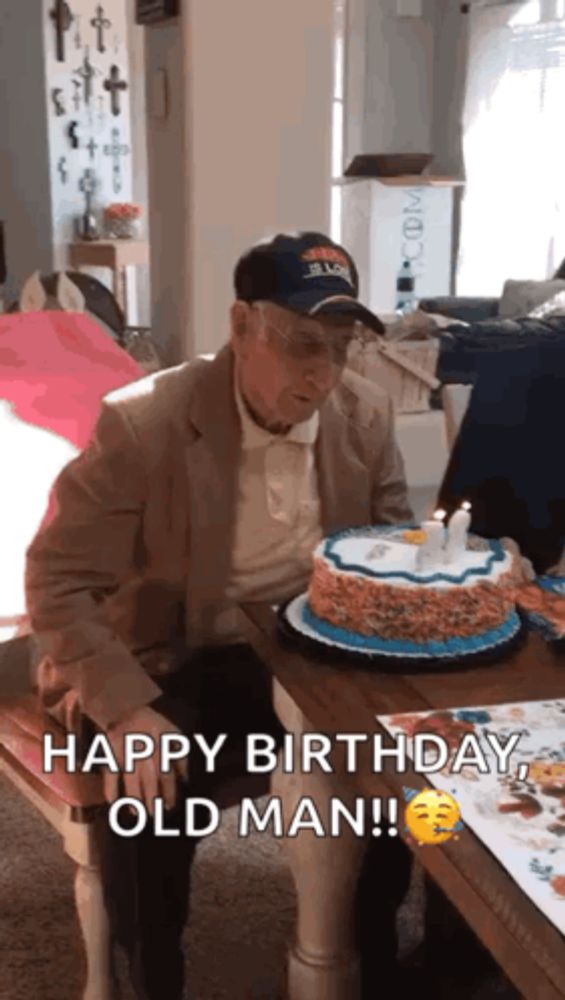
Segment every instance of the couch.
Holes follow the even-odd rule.
[[[422,311],[442,315],[453,319],[453,323],[441,331],[440,338],[440,352],[437,371],[437,376],[443,384],[456,383],[475,383],[482,356],[486,353],[514,350],[537,345],[561,343],[565,337],[565,314],[537,318],[532,316],[500,316],[501,297],[481,297],[442,296],[420,300],[419,307]],[[550,280],[565,281],[565,259]]]
[[[499,312],[501,297],[467,296],[440,296],[421,300],[418,307],[426,312],[438,314],[468,323],[474,323],[499,317]],[[565,280],[565,258],[564,258],[550,280]]]

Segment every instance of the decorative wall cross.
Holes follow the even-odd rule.
[[[89,105],[92,94],[92,81],[95,75],[100,75],[100,71],[91,64],[89,56],[89,49],[86,48],[82,64],[74,73],[82,79],[84,90],[84,100],[85,104]]]
[[[95,152],[98,147],[98,142],[97,144],[92,136],[87,145],[89,152],[90,159],[93,160],[95,159]]]
[[[121,156],[129,154],[130,150],[128,145],[120,143],[120,133],[118,128],[112,128],[112,143],[104,146],[104,154],[109,155],[113,157],[113,189],[116,194],[121,190],[121,171],[120,160]]]
[[[90,24],[97,29],[97,48],[99,52],[104,53],[106,49],[104,42],[104,30],[111,27],[112,22],[104,16],[104,8],[99,4],[96,8],[96,17],[91,19]]]
[[[68,177],[68,171],[66,158],[65,156],[61,156],[58,161],[57,166],[60,175],[61,181],[64,185],[67,181]]]
[[[56,34],[56,53],[57,61],[65,62],[65,46],[64,35],[69,29],[73,20],[73,16],[66,0],[55,0],[55,6],[50,12],[50,17],[54,23]]]
[[[120,115],[119,91],[128,89],[127,81],[119,79],[120,71],[119,67],[113,63],[110,69],[110,76],[105,80],[103,85],[105,90],[109,91],[111,96],[111,109],[113,115]]]
[[[68,129],[68,133],[72,148],[77,150],[80,146],[80,138],[76,131],[80,129],[80,123],[77,121],[72,121],[69,125]]]
[[[79,188],[85,197],[85,208],[87,213],[92,212],[92,202],[93,196],[98,186],[96,178],[93,171],[89,168],[86,168],[79,183]]]
[[[61,116],[65,114],[65,109],[64,102],[62,96],[63,92],[62,88],[52,88],[52,98],[55,106],[55,110],[56,116]]]
[[[72,99],[74,106],[75,110],[79,111],[81,102],[80,95],[80,90],[82,86],[82,82],[80,80],[72,79],[72,83],[74,88],[74,91]]]

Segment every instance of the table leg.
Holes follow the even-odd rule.
[[[345,831],[337,838],[319,838],[310,830],[301,830],[296,837],[285,838],[284,843],[297,893],[298,914],[295,941],[289,954],[288,1000],[358,1000],[360,993],[360,971],[354,931],[354,909],[357,881],[366,847],[365,840]],[[286,827],[301,797],[308,796],[314,800],[320,816],[328,815],[329,799],[336,796],[347,802],[353,798],[350,792],[331,775],[315,773],[309,774],[284,774],[280,768],[273,774],[272,793],[281,796]],[[284,690],[276,682],[274,701],[278,715],[289,732],[299,732],[308,728],[302,715]]]
[[[68,821],[63,830],[65,851],[77,865],[74,885],[76,909],[82,933],[86,956],[86,982],[82,1000],[118,1000],[119,992],[114,970],[113,947],[109,917],[106,910],[100,869],[96,848],[93,824]]]

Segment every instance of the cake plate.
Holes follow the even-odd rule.
[[[501,628],[474,638],[472,647],[460,639],[440,644],[435,642],[416,650],[415,644],[395,642],[354,635],[316,619],[307,607],[307,592],[292,598],[279,607],[277,614],[279,633],[285,644],[316,658],[320,658],[337,666],[356,668],[363,667],[384,672],[416,673],[462,670],[481,665],[493,665],[520,645],[526,630],[519,611],[513,611]]]

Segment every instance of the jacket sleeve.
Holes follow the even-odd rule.
[[[146,479],[140,446],[125,416],[118,409],[103,402],[100,417],[91,440],[83,452],[62,471],[54,486],[55,510],[50,523],[40,531],[27,551],[26,572],[26,600],[31,623],[41,654],[50,658],[58,676],[76,692],[81,711],[104,729],[130,712],[154,700],[162,692],[115,633],[105,610],[105,598],[115,592],[134,570],[136,549],[141,529]]]
[[[393,403],[389,400],[385,411],[386,415],[383,420],[383,412],[379,413],[375,423],[374,435],[380,442],[374,461],[371,501],[372,522],[376,524],[394,524],[412,522],[414,516],[410,506],[404,468],[404,462],[396,441]]]

